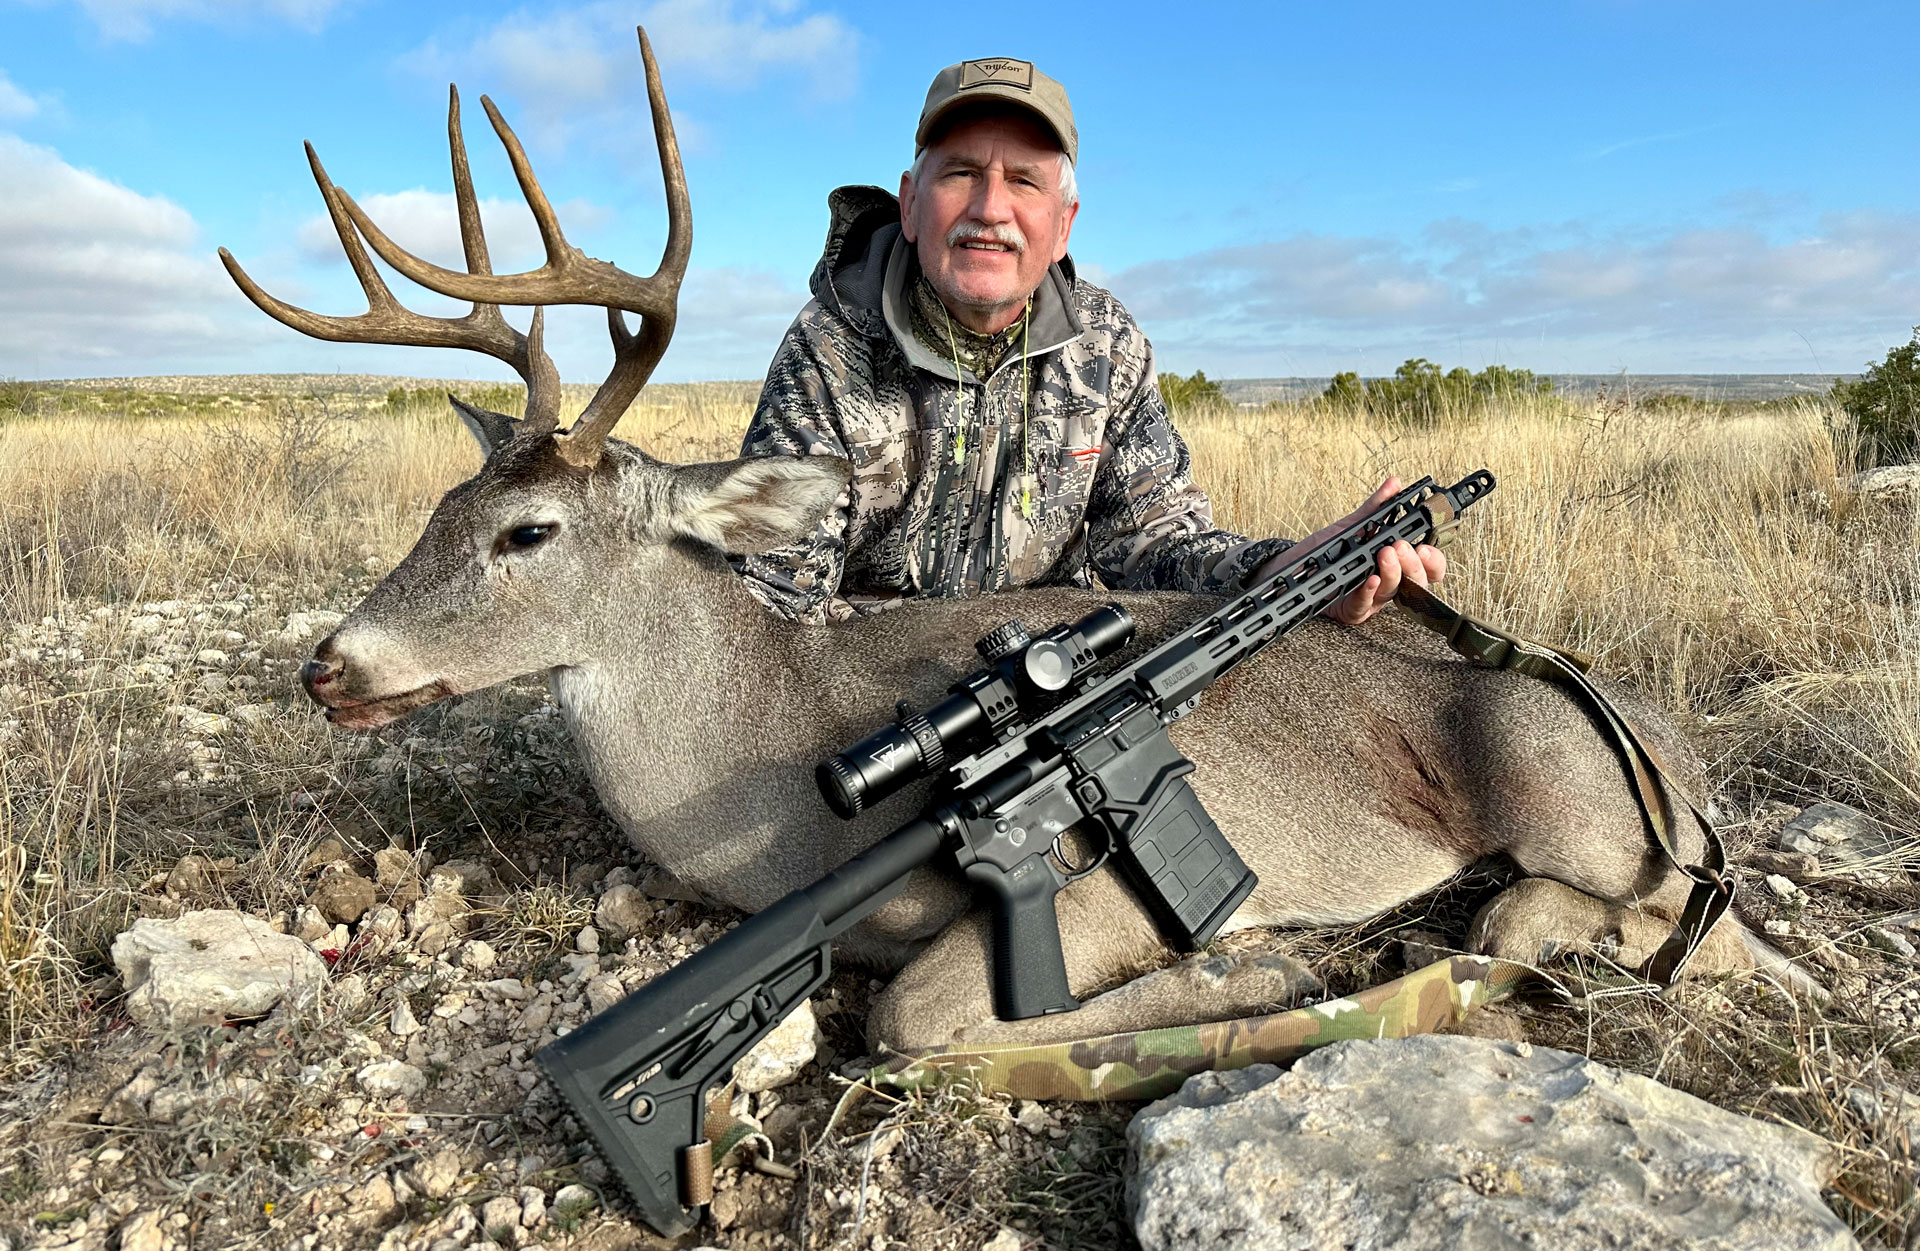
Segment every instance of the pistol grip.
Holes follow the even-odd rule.
[[[1068,986],[1054,898],[1063,883],[1038,854],[1021,862],[1010,873],[979,861],[967,867],[966,877],[985,893],[993,914],[992,937],[993,992],[996,1016],[1005,1021],[1076,1010],[1080,1005]]]

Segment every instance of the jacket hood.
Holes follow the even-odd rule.
[[[843,186],[829,193],[830,222],[824,250],[810,278],[810,291],[818,301],[868,337],[877,338],[890,334],[882,311],[888,261],[896,242],[902,239],[898,197],[878,186]],[[1076,271],[1069,255],[1052,267],[1060,272],[1065,290],[1071,290]]]

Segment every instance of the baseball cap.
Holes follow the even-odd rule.
[[[1069,158],[1077,164],[1077,131],[1065,89],[1055,80],[1039,71],[1031,62],[1010,58],[990,58],[964,61],[941,70],[931,83],[915,134],[915,151],[924,148],[937,122],[953,110],[981,100],[1004,101],[1031,111],[1053,132]]]

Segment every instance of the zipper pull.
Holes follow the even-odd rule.
[[[964,427],[956,432],[954,439],[954,455],[956,466],[964,465],[966,453],[966,437]]]
[[[1024,519],[1031,520],[1033,513],[1031,485],[1022,485],[1019,510]]]

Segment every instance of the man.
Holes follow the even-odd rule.
[[[853,462],[850,489],[805,544],[736,561],[751,590],[775,611],[797,621],[845,620],[915,598],[964,596],[1035,584],[1231,594],[1279,566],[1287,539],[1254,540],[1214,527],[1208,498],[1189,478],[1189,455],[1159,395],[1150,344],[1112,294],[1077,277],[1067,247],[1077,208],[1077,134],[1064,88],[1028,63],[1004,58],[962,62],[936,75],[918,123],[914,166],[901,177],[898,199],[877,187],[844,187],[830,193],[830,235],[811,281],[812,296],[777,349],[742,454],[833,454]],[[1378,572],[1328,613],[1355,625],[1385,606],[1405,577],[1423,586],[1442,577],[1445,559],[1436,548],[1400,544],[1381,553]],[[1390,477],[1362,509],[1400,489]]]

